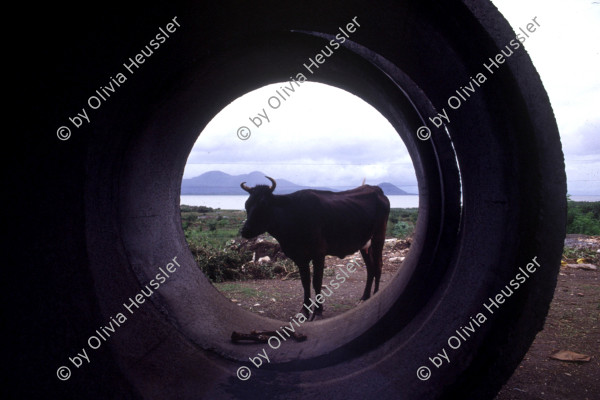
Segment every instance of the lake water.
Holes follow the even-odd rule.
[[[225,210],[244,210],[244,205],[249,195],[235,196],[237,195],[181,195],[181,205],[204,206],[214,208],[219,208]],[[392,208],[417,208],[419,203],[418,199],[418,195],[397,195],[395,196],[388,196]]]
[[[213,208],[219,208],[225,210],[244,210],[244,204],[248,197],[247,195],[238,196],[234,195],[181,195],[181,204],[185,205],[200,206],[205,206]],[[388,197],[392,208],[417,208],[419,203],[418,199],[418,195],[393,195]],[[577,196],[575,195],[570,197],[574,201],[600,201],[600,196]]]
[[[571,200],[575,201],[590,202],[595,202],[600,201],[600,196],[594,195],[571,195]]]

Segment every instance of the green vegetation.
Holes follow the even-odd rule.
[[[192,244],[188,242],[189,247],[195,259],[197,264],[204,274],[213,282],[221,282],[227,280],[239,280],[243,277],[242,273],[244,264],[252,260],[252,253],[248,252],[241,252],[229,247],[217,248],[211,246],[208,242]]]
[[[207,207],[199,206],[184,206],[181,206],[181,215],[182,225],[188,244],[205,246],[208,245],[214,248],[220,248],[226,245],[227,242],[239,236],[239,231],[246,216],[245,211],[212,209]]]
[[[600,202],[577,202],[570,200],[570,196],[567,196],[567,234],[600,235]]]
[[[240,251],[232,246],[232,239],[238,237],[240,228],[245,217],[244,211],[214,209],[200,206],[181,206],[181,217],[183,230],[189,247],[200,269],[212,282],[221,282],[225,280],[238,280],[242,278],[242,267],[252,259],[252,252]]]
[[[190,249],[203,273],[213,282],[250,279],[269,279],[297,274],[297,267],[290,259],[281,259],[271,263],[260,264],[251,262],[253,253],[241,246],[239,231],[246,216],[245,210],[222,210],[199,206],[181,206],[181,217],[184,233]],[[568,199],[567,233],[590,235],[600,235],[600,202],[575,202]],[[414,232],[418,214],[418,208],[401,209],[393,207],[390,211],[387,227],[386,236],[404,239],[411,236]],[[591,253],[585,249],[575,249],[565,248],[564,257],[570,259],[586,258],[598,263],[598,255]]]
[[[575,248],[571,247],[564,247],[563,252],[563,260],[570,260],[571,263],[575,263],[579,259],[583,259],[586,263],[590,263],[596,265],[600,265],[600,254],[590,247],[579,247]]]
[[[418,215],[418,208],[412,208],[404,209],[400,208],[391,208],[388,220],[386,234],[387,237],[393,237],[401,239],[404,239],[412,235],[414,231]]]
[[[229,294],[233,296],[237,295],[245,297],[259,298],[264,296],[264,293],[256,289],[248,287],[243,286],[239,284],[233,283],[224,283],[219,286],[219,291]]]
[[[271,279],[277,277],[294,276],[298,275],[297,267],[290,259],[281,259],[271,263],[258,264],[250,262],[254,254],[241,246],[239,231],[246,216],[245,211],[212,209],[208,207],[181,205],[181,212],[182,227],[189,247],[200,269],[213,282],[252,279]],[[392,209],[389,216],[386,235],[390,237],[405,238],[413,234],[419,209],[412,209]]]
[[[330,307],[336,311],[340,311],[340,310],[344,312],[354,307],[344,304],[336,303],[332,303],[328,305]]]

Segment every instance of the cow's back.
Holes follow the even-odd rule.
[[[277,232],[271,232],[278,240],[287,256],[293,259],[305,255],[311,258],[323,253],[343,257],[353,253],[366,244],[371,238],[376,230],[385,225],[389,212],[389,201],[380,188],[376,186],[364,185],[351,190],[340,192],[336,192],[308,189],[298,191],[288,195],[276,196],[278,205],[276,213],[278,222]]]
[[[364,185],[348,191],[332,193],[328,195],[320,196],[321,214],[320,222],[322,235],[328,246],[327,253],[342,257],[353,253],[366,244],[373,236],[377,230],[385,226],[389,213],[389,201],[380,188],[376,186]]]

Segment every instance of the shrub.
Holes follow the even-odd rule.
[[[591,213],[579,214],[575,215],[568,231],[568,233],[575,233],[587,235],[600,235],[600,221],[594,217],[594,214],[590,212]]]
[[[400,239],[406,238],[406,237],[411,235],[413,230],[411,226],[407,223],[403,221],[399,221],[394,227],[392,231],[392,235],[397,238],[402,238]]]
[[[206,243],[199,242],[192,244],[188,241],[192,253],[198,266],[209,279],[214,282],[221,282],[227,280],[238,280],[246,278],[243,269],[244,265],[252,260],[252,253],[242,251],[229,247],[225,247],[221,249],[216,248]]]
[[[412,208],[406,209],[398,208],[391,208],[387,224],[386,235],[399,238],[405,238],[413,233],[418,216],[418,208]]]
[[[567,200],[567,234],[600,235],[600,202],[579,202],[571,201],[568,195]]]
[[[202,213],[213,212],[214,210],[215,209],[209,207],[203,206],[198,206],[180,205],[180,209],[182,213],[191,213],[189,212]]]

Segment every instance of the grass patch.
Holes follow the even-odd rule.
[[[220,291],[228,295],[240,295],[245,297],[260,298],[266,295],[262,292],[254,288],[246,287],[237,283],[222,283],[215,285]]]
[[[344,304],[334,303],[328,304],[326,303],[325,305],[335,310],[336,311],[346,311],[353,308],[352,306]]]
[[[235,210],[224,210],[216,209],[200,206],[181,206],[181,215],[182,225],[186,239],[190,245],[208,245],[214,248],[222,248],[231,240],[239,237],[239,231],[246,216],[245,211]]]

